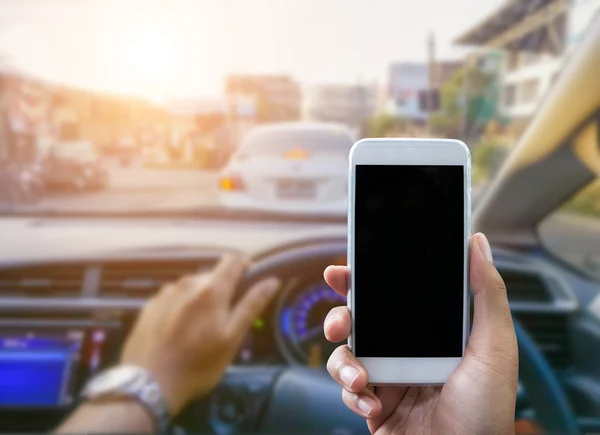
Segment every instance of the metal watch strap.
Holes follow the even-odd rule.
[[[165,400],[159,385],[155,382],[150,373],[145,372],[146,378],[145,382],[136,382],[131,385],[125,385],[121,393],[135,399],[143,405],[151,415],[157,429],[158,433],[167,433],[171,425],[171,417]]]
[[[148,371],[140,367],[124,366],[119,366],[101,373],[90,380],[80,395],[83,400],[92,400],[111,397],[128,397],[133,399],[142,404],[152,417],[158,433],[167,433],[172,429],[170,412],[160,387]],[[127,376],[123,381],[113,386],[105,387],[102,386],[102,378],[111,376],[125,370],[128,370]]]

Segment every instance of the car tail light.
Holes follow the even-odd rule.
[[[234,191],[241,191],[245,190],[244,183],[239,175],[228,174],[230,175],[225,175],[221,177],[219,182],[220,190],[229,192]]]
[[[301,148],[297,148],[288,151],[284,153],[284,158],[293,160],[304,159],[308,158],[309,157],[309,153],[305,150]]]

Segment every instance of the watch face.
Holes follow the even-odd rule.
[[[96,396],[109,392],[117,391],[121,388],[135,381],[140,375],[140,370],[135,367],[130,367],[122,366],[109,370],[95,378],[89,383],[86,392],[91,395]]]

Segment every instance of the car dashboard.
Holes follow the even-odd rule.
[[[59,422],[76,403],[77,393],[88,379],[99,371],[116,363],[123,344],[145,302],[165,284],[192,273],[210,271],[222,255],[220,249],[163,255],[135,255],[62,258],[58,261],[10,262],[0,265],[0,389],[11,393],[0,397],[0,431],[24,432],[50,429]],[[314,260],[300,268],[289,267],[281,272],[282,289],[275,300],[252,324],[232,366],[262,366],[303,365],[322,368],[335,346],[324,339],[322,329],[323,319],[331,307],[345,303],[344,298],[331,290],[323,281],[322,272],[327,264],[345,264],[346,239],[341,237],[327,241],[327,249],[320,249],[324,240],[297,241],[280,245],[255,256],[254,261],[282,252],[308,247],[315,252]],[[578,304],[566,281],[542,261],[500,250],[495,252],[495,261],[506,283],[513,315],[531,335],[555,370],[565,372],[573,366],[571,323],[578,310]],[[223,418],[222,411],[211,405],[206,408],[208,422]]]

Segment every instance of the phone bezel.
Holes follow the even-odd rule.
[[[354,272],[354,260],[353,237],[354,231],[355,165],[462,165],[464,169],[464,227],[463,316],[463,334],[462,353],[464,357],[469,331],[469,274],[468,261],[469,239],[471,228],[471,174],[470,153],[468,148],[462,141],[447,139],[411,139],[364,139],[355,143],[350,152],[349,162],[348,217],[348,263],[351,278],[349,282],[348,306],[352,314],[352,331],[354,331]],[[358,358],[369,373],[369,384],[374,385],[388,385],[392,384],[413,385],[422,385],[443,384],[461,361],[463,356],[450,358]],[[354,337],[352,332],[347,342],[353,351]]]

